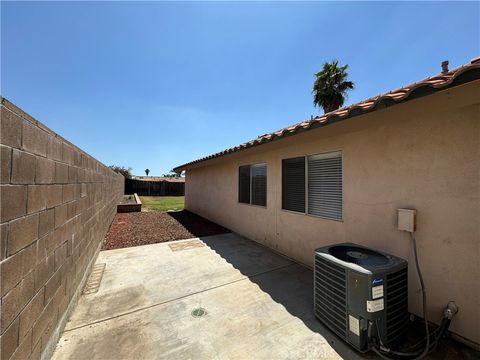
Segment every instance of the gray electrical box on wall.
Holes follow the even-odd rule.
[[[398,230],[405,231],[413,233],[415,230],[415,224],[416,210],[412,209],[398,209]]]
[[[408,321],[408,265],[406,260],[358,245],[350,243],[345,243],[318,248],[315,252],[314,279],[314,307],[315,315],[327,326],[360,352],[369,350],[374,337],[380,343],[389,346],[404,338]],[[368,330],[369,322],[371,327],[370,338]]]

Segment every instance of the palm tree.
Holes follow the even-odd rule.
[[[343,66],[338,66],[338,61],[334,59],[331,63],[325,62],[321,71],[315,74],[315,79],[312,92],[314,96],[313,104],[317,107],[322,107],[326,113],[336,110],[342,106],[346,98],[346,94],[348,90],[354,89],[354,83],[347,80],[348,74],[346,71],[348,64]]]
[[[145,169],[146,176],[148,176],[150,172],[151,171],[147,168],[148,169]]]

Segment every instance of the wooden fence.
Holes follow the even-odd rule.
[[[136,193],[141,196],[184,196],[185,188],[185,182],[152,181],[146,181],[131,179],[125,179],[125,194],[132,194]]]

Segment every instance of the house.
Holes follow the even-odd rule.
[[[409,311],[418,315],[422,313],[420,287],[413,263],[412,246],[408,233],[397,230],[397,208],[412,208],[417,210],[416,227],[420,263],[426,283],[428,299],[428,319],[434,322],[441,319],[441,311],[448,301],[454,300],[461,309],[449,329],[465,341],[475,345],[480,344],[480,285],[480,129],[480,57],[454,70],[443,69],[442,73],[361,102],[262,136],[246,143],[177,167],[173,171],[186,171],[186,205],[187,209],[311,267],[315,248],[332,243],[352,242],[385,251],[409,260]]]

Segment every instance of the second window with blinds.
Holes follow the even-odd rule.
[[[266,207],[267,167],[265,163],[260,164],[239,166],[239,181],[238,202],[243,203]]]
[[[337,220],[342,220],[343,206],[343,174],[342,151],[333,152],[292,158],[282,160],[282,209],[318,216],[325,218]]]

